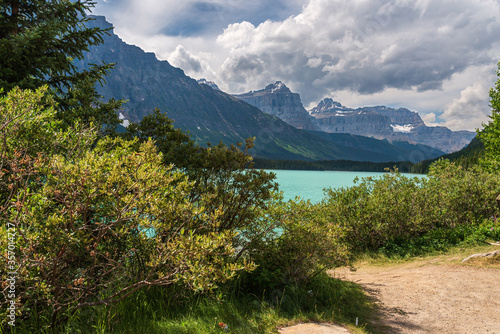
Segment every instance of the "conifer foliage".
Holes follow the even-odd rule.
[[[0,2],[0,94],[7,94],[12,88],[35,89],[48,85],[54,92],[59,105],[58,116],[69,124],[78,119],[86,123],[94,122],[98,125],[107,124],[112,130],[119,122],[116,111],[121,105],[121,101],[111,100],[104,104],[95,90],[95,84],[103,81],[104,76],[108,74],[113,64],[96,64],[86,71],[80,71],[73,62],[74,59],[81,59],[90,46],[103,43],[102,37],[107,31],[97,27],[90,28],[85,25],[90,18],[85,15],[94,7],[95,2],[84,0],[80,1],[60,0],[36,0],[28,1],[11,0]]]
[[[43,0],[27,1],[12,0],[0,2],[0,85],[5,93],[16,87],[34,89],[46,84],[59,88],[64,87],[68,88],[83,77],[77,70],[72,59],[81,58],[90,45],[102,43],[102,36],[105,31],[99,28],[88,28],[83,25],[90,19],[86,17],[86,11],[90,10],[95,4],[90,1],[75,1],[61,0],[49,1]],[[109,67],[103,65],[95,67],[93,75],[97,75]]]

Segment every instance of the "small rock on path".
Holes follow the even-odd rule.
[[[348,330],[340,326],[330,324],[312,323],[308,323],[280,329],[278,333],[285,334],[345,334],[350,332]]]

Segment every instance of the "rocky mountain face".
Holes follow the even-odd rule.
[[[286,85],[279,81],[269,85],[265,89],[257,91],[253,91],[243,94],[233,96],[254,106],[265,112],[281,119],[285,122],[299,129],[312,130],[319,130],[314,123],[314,118],[310,116],[301,101],[300,95],[296,93],[292,93]]]
[[[121,111],[121,118],[126,122],[137,122],[156,108],[166,112],[169,117],[175,121],[175,126],[189,132],[191,136],[201,144],[223,142],[227,144],[242,142],[249,137],[255,137],[255,146],[251,152],[256,157],[271,159],[306,160],[350,160],[379,162],[409,160],[415,161],[440,156],[443,152],[420,145],[410,145],[402,148],[384,141],[376,140],[368,141],[363,137],[332,134],[318,135],[323,133],[300,130],[286,123],[280,119],[228,94],[212,88],[212,83],[205,81],[199,82],[185,75],[183,71],[170,65],[167,61],[158,61],[153,53],[146,53],[139,48],[125,43],[111,31],[109,36],[104,36],[104,43],[90,48],[84,59],[75,63],[81,69],[89,68],[90,64],[104,62],[118,64],[106,79],[106,84],[97,90],[105,99],[114,98],[128,100]],[[296,125],[304,128],[315,129],[309,122],[313,119],[303,108],[299,96],[288,91],[286,87],[269,86],[270,91],[274,90],[281,98],[274,100],[276,105],[281,104],[288,106],[281,111],[291,113]],[[103,17],[93,17],[95,20],[89,22],[89,26],[98,26],[102,28],[113,28]],[[414,152],[421,152],[417,160]]]
[[[367,136],[379,139],[386,139],[390,141],[406,141],[410,143],[417,143],[427,145],[438,149],[448,153],[460,150],[469,143],[475,136],[475,132],[465,131],[452,131],[445,127],[427,127],[423,121],[417,113],[404,108],[396,109],[383,106],[367,107],[354,109],[343,106],[338,102],[326,97],[318,106],[310,110],[310,114],[315,118],[317,126],[323,131],[329,133],[347,133]]]
[[[345,133],[388,140],[392,142],[407,142],[413,144],[421,144],[429,146],[447,153],[458,151],[469,143],[475,136],[475,132],[463,131],[452,131],[445,127],[427,127],[418,113],[404,108],[397,109],[381,106],[357,108],[358,109],[349,108],[330,98],[326,98],[308,112],[303,106],[299,94],[291,92],[286,85],[279,81],[269,85],[264,89],[233,96],[255,106],[264,112],[280,118],[287,123],[297,128],[332,133]]]

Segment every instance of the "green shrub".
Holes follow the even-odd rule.
[[[461,239],[446,229],[463,226],[460,231],[470,231],[467,226],[476,224],[476,222],[499,212],[495,200],[500,188],[500,180],[492,173],[478,167],[474,167],[468,170],[447,161],[439,161],[432,166],[428,178],[408,178],[396,172],[386,174],[379,179],[367,178],[350,188],[333,190],[327,190],[327,197],[325,201],[326,213],[332,226],[340,226],[346,230],[344,242],[356,251],[376,250],[382,247],[386,250],[399,248],[410,240],[424,235],[436,237],[434,248],[439,249],[438,243],[456,243],[452,239]],[[447,236],[440,235],[441,231]]]
[[[254,243],[248,253],[248,257],[258,266],[252,273],[245,273],[241,283],[246,291],[252,291],[259,294],[266,289],[269,294],[280,290],[285,286],[301,286],[326,269],[330,269],[347,264],[349,260],[349,253],[345,245],[341,243],[343,236],[343,230],[338,226],[333,226],[329,223],[320,206],[312,204],[308,201],[291,201],[284,203],[277,201],[267,213],[266,219],[276,221],[275,230],[268,233],[262,238]]]
[[[496,242],[500,242],[500,224],[496,218],[489,218],[491,219],[486,219],[478,226],[475,229],[465,240],[466,243],[473,244],[481,244],[487,241]]]
[[[433,214],[432,218],[436,220],[436,225],[452,227],[457,225],[474,223],[483,219],[491,217],[499,211],[495,200],[500,191],[500,180],[495,173],[489,171],[477,166],[467,169],[445,160],[441,160],[431,166],[428,181],[423,189],[427,198],[432,198],[433,206]]]
[[[473,225],[460,225],[453,228],[443,227],[432,229],[420,235],[410,239],[402,238],[389,241],[378,250],[389,257],[409,258],[422,255],[442,252],[446,251],[452,247],[460,245],[465,242],[470,235],[474,232],[476,227]]]
[[[410,179],[398,173],[392,173],[383,175],[380,179],[369,178],[363,179],[353,187],[336,190],[327,190],[327,197],[325,201],[325,205],[330,222],[335,225],[339,224],[346,229],[345,242],[355,250],[377,249],[388,241],[402,237],[406,238],[414,236],[427,229],[427,221],[423,217],[428,206],[425,197],[421,196],[421,187],[426,181],[418,178]]]

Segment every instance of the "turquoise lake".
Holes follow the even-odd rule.
[[[276,179],[280,186],[280,188],[284,193],[285,200],[292,199],[298,196],[306,200],[308,199],[315,203],[321,201],[324,197],[323,189],[328,188],[336,188],[349,187],[354,185],[354,180],[357,176],[360,179],[366,177],[379,177],[386,173],[362,172],[338,171],[314,171],[280,170],[265,170],[276,174]],[[423,177],[423,175],[409,174],[401,174],[410,177]]]

